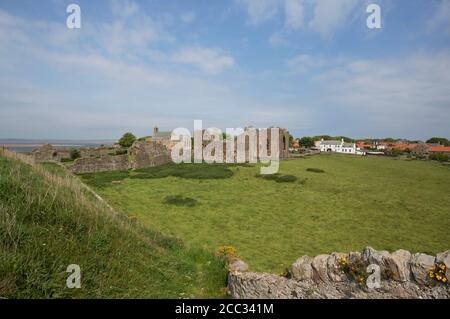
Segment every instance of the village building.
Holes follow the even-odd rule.
[[[172,149],[180,140],[181,142],[181,137],[169,131],[159,131],[159,129],[156,125],[153,129],[153,135],[146,138],[145,140],[151,142],[155,142],[164,146],[169,150],[173,150]],[[185,142],[185,148],[188,148],[188,142]]]
[[[445,146],[439,145],[437,146],[429,146],[428,148],[428,152],[431,153],[441,153],[450,154],[450,146]]]
[[[366,151],[358,148],[357,147],[355,143],[352,143],[344,142],[344,139],[339,140],[341,141],[335,140],[329,140],[325,141],[324,139],[321,139],[320,143],[318,143],[318,147],[321,152],[332,152],[348,154],[362,155],[366,155]]]

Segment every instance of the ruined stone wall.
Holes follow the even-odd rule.
[[[77,159],[72,163],[66,165],[72,172],[78,174],[107,171],[112,171],[132,169],[137,169],[162,165],[171,162],[171,158],[169,150],[162,144],[154,141],[137,141],[128,149],[127,154],[117,155],[113,155],[117,149],[108,147],[92,148],[79,148],[81,158]],[[67,149],[56,148],[49,144],[33,149],[32,156],[36,162],[53,161],[59,161],[70,158],[70,151]]]
[[[72,172],[78,174],[108,171],[126,170],[129,169],[129,165],[128,154],[112,156],[109,155],[98,158],[91,157],[83,158],[77,158],[74,162],[69,168]]]
[[[100,147],[98,148],[81,148],[80,151],[80,155],[82,158],[89,157],[100,157],[108,155],[110,155],[115,152],[115,149],[114,148],[106,147]]]
[[[272,274],[248,272],[248,267],[246,263],[240,260],[235,260],[229,265],[228,284],[228,293],[233,298],[276,298],[289,299],[356,298],[360,299],[373,298],[441,298],[446,299],[450,298],[450,285],[431,278],[429,272],[442,264],[447,267],[441,273],[450,279],[450,250],[433,256],[419,253],[413,255],[405,250],[399,250],[395,252],[377,251],[368,247],[362,252],[352,252],[348,254],[336,253],[329,255],[319,255],[315,257],[303,256],[294,263],[285,277]],[[342,259],[350,263],[360,263],[364,265],[374,264],[379,266],[383,275],[380,287],[369,289],[364,281],[355,280],[351,274],[344,271],[341,265]]]
[[[37,148],[32,151],[31,155],[36,162],[53,161],[61,161],[62,159],[66,159],[70,158],[70,151],[66,149],[61,148],[57,148],[49,144],[45,144]]]
[[[132,146],[129,151],[130,157],[130,167],[136,169],[157,166],[169,163],[171,160],[170,152],[168,150],[163,144],[156,142],[136,141]]]

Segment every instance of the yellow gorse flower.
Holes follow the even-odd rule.
[[[446,265],[443,263],[439,263],[438,265],[437,263],[434,270],[430,270],[428,273],[429,278],[432,278],[438,281],[439,282],[445,283],[445,284],[449,282],[449,281],[445,274],[446,269]]]

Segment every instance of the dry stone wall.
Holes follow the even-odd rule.
[[[446,265],[444,272],[446,278],[450,278],[450,250],[433,256],[425,254],[412,254],[405,250],[398,250],[392,253],[385,251],[378,251],[367,246],[362,252],[340,253],[334,253],[330,255],[319,255],[315,257],[302,256],[292,265],[287,276],[280,276],[272,274],[249,272],[247,264],[241,260],[235,260],[229,265],[228,284],[228,294],[233,298],[248,298],[317,299],[330,298],[334,299],[351,298],[366,299],[371,298],[415,298],[450,299],[450,284],[439,282],[435,279],[430,277],[429,272],[439,265]],[[365,282],[358,282],[349,274],[342,270],[342,259],[350,263],[359,263],[365,266],[371,264],[379,265],[382,275],[379,288],[368,288]]]
[[[73,165],[68,168],[73,172],[78,174],[99,172],[108,171],[127,170],[129,167],[128,154],[113,156],[108,155],[97,158],[91,157],[75,159]]]

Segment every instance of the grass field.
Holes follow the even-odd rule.
[[[224,262],[209,251],[194,247],[188,248],[179,240],[139,224],[125,216],[113,212],[103,203],[86,191],[79,181],[54,164],[38,165],[23,156],[0,150],[0,298],[188,298],[197,297],[202,298],[223,297],[226,279]],[[71,263],[81,266],[81,289],[67,289],[66,280],[69,275],[66,270]]]
[[[203,248],[213,252],[221,245],[231,245],[236,247],[239,255],[250,264],[250,269],[258,271],[281,272],[303,254],[313,255],[330,252],[359,250],[368,245],[378,249],[395,250],[401,248],[416,252],[434,253],[448,249],[450,237],[450,169],[433,162],[395,160],[391,158],[357,157],[347,155],[326,154],[302,159],[281,162],[280,174],[297,176],[297,181],[284,183],[257,177],[259,167],[244,165],[172,165],[133,172],[117,172],[82,175],[83,180],[90,185],[112,205],[130,216],[136,217],[149,227],[180,238],[190,247]]]

